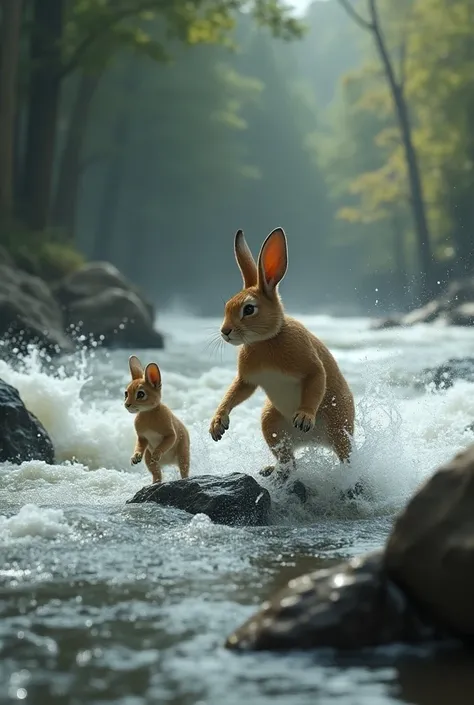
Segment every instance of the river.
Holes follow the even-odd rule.
[[[301,320],[329,345],[351,385],[357,400],[357,446],[350,471],[341,468],[329,452],[317,450],[299,457],[297,474],[310,491],[304,508],[294,496],[272,493],[277,507],[272,527],[236,528],[214,525],[203,515],[192,517],[173,509],[124,503],[151,478],[144,466],[129,466],[134,443],[133,420],[123,407],[123,392],[129,377],[127,351],[80,353],[45,372],[36,353],[14,369],[0,360],[0,377],[18,388],[26,405],[44,424],[57,447],[57,466],[31,461],[18,466],[0,465],[0,702],[143,705],[149,703],[176,705],[270,705],[281,704],[388,705],[396,702],[423,705],[466,705],[472,701],[474,678],[470,664],[449,653],[428,656],[428,650],[396,647],[342,657],[327,653],[281,655],[267,654],[235,654],[222,648],[227,634],[246,619],[270,593],[297,574],[383,545],[394,517],[423,478],[474,438],[465,428],[474,420],[474,388],[464,381],[441,393],[414,387],[413,378],[422,368],[471,353],[473,336],[469,329],[420,326],[404,330],[370,331],[369,319],[300,316]],[[163,399],[188,425],[192,443],[191,474],[221,474],[237,471],[255,474],[272,459],[260,434],[259,415],[264,395],[259,392],[232,413],[230,429],[218,444],[207,434],[210,419],[235,371],[236,348],[209,344],[222,321],[171,313],[160,317],[159,326],[168,335],[165,351],[134,351],[144,363],[156,360],[162,369]],[[359,478],[367,489],[364,498],[341,504],[339,491],[349,487]],[[177,470],[167,469],[165,479],[178,478]]]

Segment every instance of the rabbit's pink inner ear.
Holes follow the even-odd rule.
[[[129,357],[129,366],[132,378],[133,379],[139,379],[143,377],[143,368],[139,360],[136,356],[133,355]]]
[[[278,284],[283,278],[286,272],[288,262],[286,237],[282,228],[277,228],[267,237],[262,247],[259,259],[259,270],[261,281],[261,285],[268,291],[273,291]]]
[[[235,237],[234,246],[235,256],[242,275],[244,286],[246,288],[257,285],[258,276],[257,266],[250,250],[247,244],[242,230],[238,230]]]
[[[151,363],[146,366],[145,375],[146,379],[151,386],[159,387],[161,383],[161,374],[158,365]]]

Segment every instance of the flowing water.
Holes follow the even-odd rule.
[[[474,419],[473,385],[460,381],[445,393],[415,388],[411,380],[423,368],[471,352],[473,336],[468,329],[422,327],[371,332],[368,320],[302,316],[302,320],[331,347],[357,398],[357,447],[350,470],[344,469],[324,449],[301,455],[297,473],[310,492],[304,509],[294,496],[272,494],[275,504],[272,527],[236,528],[214,525],[205,515],[191,516],[173,509],[124,503],[151,478],[144,466],[129,467],[134,441],[133,420],[123,407],[123,389],[128,380],[127,351],[78,355],[48,370],[35,354],[14,368],[0,360],[0,377],[18,388],[26,405],[42,420],[57,448],[57,466],[31,461],[18,466],[0,465],[0,702],[61,703],[93,703],[201,705],[237,705],[245,700],[251,705],[335,703],[343,705],[409,703],[420,705],[465,705],[472,702],[473,669],[458,656],[397,647],[341,657],[325,653],[284,655],[264,654],[239,655],[223,649],[224,638],[289,578],[327,563],[382,546],[395,515],[423,478],[442,462],[474,440],[474,433],[464,430]],[[232,413],[230,430],[219,443],[212,442],[207,431],[210,418],[234,374],[236,349],[228,345],[216,351],[209,344],[221,321],[173,314],[161,317],[160,326],[168,335],[166,351],[134,351],[146,362],[156,359],[163,371],[163,399],[188,425],[192,442],[191,474],[255,473],[272,460],[260,434],[258,417],[264,396],[259,392]],[[340,490],[348,487],[361,478],[367,494],[354,502],[340,503]],[[164,473],[168,479],[178,476],[171,468]]]

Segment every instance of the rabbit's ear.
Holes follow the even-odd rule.
[[[283,228],[276,228],[268,235],[263,244],[258,259],[258,283],[259,287],[265,294],[270,295],[274,292],[277,286],[284,276],[287,270],[288,262],[287,243],[285,234]]]
[[[161,373],[159,368],[156,363],[149,363],[145,369],[145,378],[148,383],[153,386],[157,388],[161,387]]]
[[[129,366],[132,378],[134,380],[143,378],[144,373],[142,365],[139,359],[135,355],[129,356]]]
[[[234,246],[235,256],[243,278],[244,287],[247,288],[256,285],[258,277],[257,266],[250,250],[247,244],[242,230],[238,230],[235,236]]]

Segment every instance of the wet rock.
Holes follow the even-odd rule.
[[[421,323],[430,323],[436,320],[445,309],[445,305],[441,301],[433,300],[424,306],[409,312],[402,317],[401,321],[402,325],[407,326],[415,325]]]
[[[432,383],[437,390],[451,388],[456,380],[463,380],[474,383],[474,358],[451,358],[441,365],[433,368],[425,368],[420,374],[417,380],[417,384],[426,385]]]
[[[226,646],[231,649],[248,650],[269,650],[310,649],[320,647],[331,647],[343,650],[370,647],[397,642],[415,643],[438,637],[433,627],[425,622],[409,603],[399,588],[388,579],[383,569],[383,552],[376,552],[332,567],[304,575],[289,582],[287,587],[264,604],[260,610],[227,639]]]
[[[458,636],[473,639],[474,633],[474,444],[438,470],[417,492],[397,520],[387,544],[385,560],[386,569],[403,590],[435,619]]]
[[[218,477],[210,475],[205,475],[145,486],[127,503],[136,503],[153,502],[166,506],[171,506],[195,514],[204,513],[215,523],[237,526],[257,526],[268,525],[271,506],[271,500],[268,491],[260,486],[252,476],[240,473],[234,473]]]
[[[426,304],[403,315],[395,316],[375,321],[370,327],[374,330],[381,330],[399,326],[409,326],[424,323],[431,323],[435,322],[441,325],[447,325],[470,326],[474,325],[474,277],[468,277],[452,281],[439,296]]]
[[[34,344],[52,354],[64,352],[71,352],[75,347],[65,334],[62,312],[45,282],[20,270],[5,264],[0,264],[0,336],[2,340],[2,347],[5,352],[17,348],[25,352],[29,344]]]
[[[154,327],[155,310],[152,304],[145,299],[139,290],[135,287],[111,264],[104,262],[91,262],[64,278],[54,289],[54,293],[64,310],[68,325],[73,328],[88,339],[101,340],[103,345],[126,348],[133,348],[137,347],[159,349],[164,345],[163,337]]]
[[[446,309],[451,309],[456,307],[465,303],[470,303],[474,302],[474,277],[466,277],[454,280],[453,280],[447,287],[440,297],[440,300]]]
[[[453,309],[449,313],[449,321],[452,325],[463,326],[469,326],[474,325],[474,302],[468,302],[470,303],[465,303]]]
[[[41,460],[50,464],[54,464],[54,448],[52,442],[43,426],[33,414],[26,409],[17,390],[2,380],[0,380],[0,462],[11,462],[17,464],[29,460]]]
[[[371,323],[370,328],[372,330],[385,330],[401,326],[402,325],[400,317],[391,316],[385,318],[377,319]]]
[[[79,332],[88,338],[100,339],[105,346],[127,348],[148,348],[159,349],[163,348],[163,336],[154,329],[153,322],[147,310],[136,294],[115,288],[104,291],[96,295],[81,299],[70,305],[67,314],[69,325],[76,327]]]
[[[97,296],[110,289],[120,289],[126,292],[131,292],[135,294],[148,312],[150,318],[154,319],[155,313],[153,305],[143,296],[142,292],[123,276],[117,268],[108,262],[90,262],[61,280],[54,289],[54,294],[61,305],[67,309],[73,304],[79,300]]]

